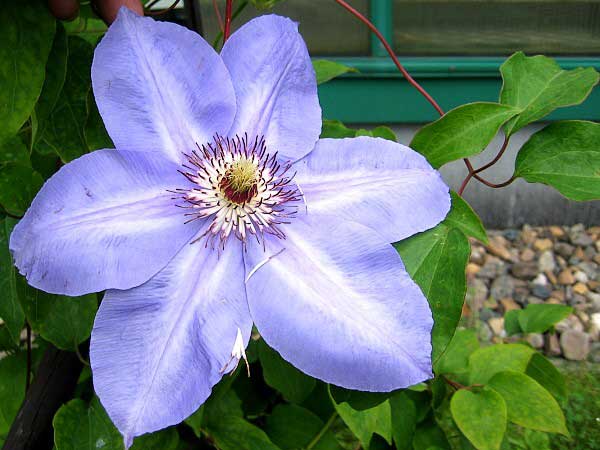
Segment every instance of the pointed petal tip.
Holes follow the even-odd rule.
[[[127,450],[132,446],[133,440],[133,436],[129,434],[123,434],[123,441],[125,449],[126,450]]]

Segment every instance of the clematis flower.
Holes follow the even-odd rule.
[[[117,149],[94,151],[62,167],[43,187],[11,236],[10,247],[18,268],[31,285],[48,292],[71,295],[107,290],[93,326],[90,354],[95,391],[129,447],[134,437],[175,424],[189,416],[207,399],[213,386],[244,357],[253,322],[267,343],[303,372],[330,383],[364,391],[391,391],[431,378],[431,313],[426,299],[407,273],[391,243],[433,227],[447,215],[450,203],[448,188],[423,157],[405,146],[378,138],[320,139],[321,119],[315,76],[306,47],[293,21],[270,14],[248,22],[228,40],[219,56],[200,36],[178,25],[142,18],[124,8],[95,51],[92,73],[94,95],[107,129]]]

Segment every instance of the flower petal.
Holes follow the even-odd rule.
[[[206,399],[223,374],[235,367],[237,360],[230,361],[237,335],[241,331],[244,347],[249,340],[252,324],[247,306],[244,282],[244,271],[241,244],[237,241],[230,241],[220,256],[200,243],[186,245],[167,267],[142,286],[126,291],[108,290],[100,307],[92,333],[90,355],[95,390],[112,420],[130,445],[133,437],[179,423],[194,412]]]
[[[247,133],[251,137],[264,135],[269,149],[278,152],[282,160],[296,160],[309,152],[313,147],[321,131],[321,111],[318,101],[315,73],[305,44],[297,29],[297,24],[289,19],[274,15],[265,15],[257,18],[247,23],[231,36],[224,46],[221,54],[231,75],[237,98],[237,113],[230,135]]]
[[[122,7],[116,19],[96,49],[92,69],[92,80],[95,97],[107,130],[117,148],[124,148],[136,150],[162,149],[175,161],[180,161],[181,152],[194,150],[196,143],[201,144],[211,141],[215,133],[226,134],[235,116],[235,96],[228,72],[220,56],[197,34],[179,25],[141,17]]]
[[[438,172],[431,167],[422,155],[405,146],[383,139],[367,137],[344,139],[321,139],[311,153],[293,166],[297,173],[295,180],[304,194],[308,212],[312,214],[334,214],[361,223],[380,233],[387,242],[395,242],[433,227],[445,218],[450,208],[449,189]]]
[[[267,254],[255,246],[247,251],[246,261],[248,302],[253,320],[264,339],[288,361],[309,375],[346,388],[368,391],[389,391],[415,384],[431,377],[431,331],[433,320],[427,301],[417,285],[410,279],[396,251],[375,232],[357,223],[307,216],[295,220],[284,228],[288,239],[277,242]]]
[[[166,265],[169,261],[200,227],[196,224],[185,224],[184,210],[175,206],[168,190],[186,185],[186,180],[177,171],[178,166],[157,153],[99,150],[75,160],[61,168],[43,187],[11,235],[10,246],[16,265],[32,286],[48,292],[70,295],[79,295],[111,288],[127,289],[143,283]]]

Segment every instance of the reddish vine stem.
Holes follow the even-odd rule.
[[[232,6],[233,0],[227,0],[226,3],[225,20],[223,38],[223,43],[224,45],[230,35],[231,24],[232,18]]]
[[[469,172],[463,181],[457,193],[461,196],[471,178],[475,178],[480,182],[485,185],[492,188],[499,188],[504,187],[510,184],[515,180],[514,176],[502,183],[492,183],[482,178],[479,173],[486,170],[491,167],[499,161],[508,147],[510,137],[505,136],[504,142],[496,155],[491,161],[475,170],[468,159],[464,159]]]
[[[363,15],[344,0],[335,0],[337,3],[357,18],[363,23],[375,34],[382,44],[398,69],[409,83],[432,105],[441,116],[443,116],[444,112],[438,104],[424,88],[417,82],[416,82],[403,66],[397,58],[388,42],[375,26]]]
[[[213,7],[219,26],[221,33],[224,33],[224,26],[222,17],[219,8],[217,4],[217,0],[212,0]]]
[[[412,77],[399,61],[390,45],[385,38],[373,24],[362,14],[350,5],[344,0],[334,0],[341,6],[353,15],[369,28],[377,37],[396,66],[405,78],[436,110],[442,117],[445,113],[428,92]],[[502,156],[508,145],[508,138],[506,138],[503,146],[495,158],[489,163],[476,170],[468,158],[464,158],[463,160],[468,170],[468,173],[459,189],[458,194],[462,196],[463,192],[471,178],[474,178],[486,185],[493,188],[498,188],[506,186],[514,181],[514,177],[502,183],[496,184],[489,182],[478,175],[478,173],[494,165]]]

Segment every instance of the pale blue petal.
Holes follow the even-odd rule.
[[[100,150],[81,157],[64,166],[46,182],[11,235],[10,246],[16,265],[32,286],[48,292],[70,295],[79,295],[111,288],[127,289],[143,283],[164,267],[168,262],[195,233],[200,225],[194,223],[186,224],[185,210],[176,207],[169,189],[187,186],[186,180],[177,172],[178,166],[159,153]]]
[[[222,376],[236,366],[237,360],[229,362],[239,328],[246,346],[250,335],[252,324],[247,307],[241,246],[238,241],[232,241],[220,255],[199,243],[186,245],[166,268],[142,286],[126,291],[108,290],[100,307],[92,333],[90,355],[95,390],[112,420],[129,443],[133,437],[179,423],[194,412],[209,396],[212,388]]]
[[[358,222],[375,230],[388,242],[395,242],[433,227],[445,218],[450,208],[449,189],[438,172],[431,167],[422,155],[403,145],[379,138],[360,137],[344,139],[321,139],[311,153],[293,165],[297,173],[295,180],[302,189],[309,214],[329,214]]]
[[[107,130],[117,148],[124,148],[137,150],[160,149],[175,161],[180,161],[181,152],[188,152],[211,140],[215,133],[226,134],[235,116],[235,96],[228,72],[220,56],[197,33],[175,24],[141,17],[122,7],[117,18],[99,44],[95,52],[92,68],[92,80],[95,97]]]
[[[272,152],[278,151],[282,160],[295,160],[307,154],[313,147],[321,131],[321,111],[318,100],[315,73],[305,44],[297,29],[297,24],[287,18],[274,15],[267,15],[256,18],[247,23],[231,36],[224,46],[221,54],[231,75],[237,99],[237,114],[230,135],[247,133],[250,138],[265,136],[268,149]]]
[[[281,241],[269,239],[266,253],[258,246],[251,246],[246,257],[248,303],[253,320],[265,341],[296,367],[311,376],[347,388],[368,391],[389,391],[418,383],[431,377],[431,331],[433,320],[427,301],[417,285],[410,279],[396,251],[375,232],[357,223],[322,217],[303,217],[284,228],[288,238]]]

